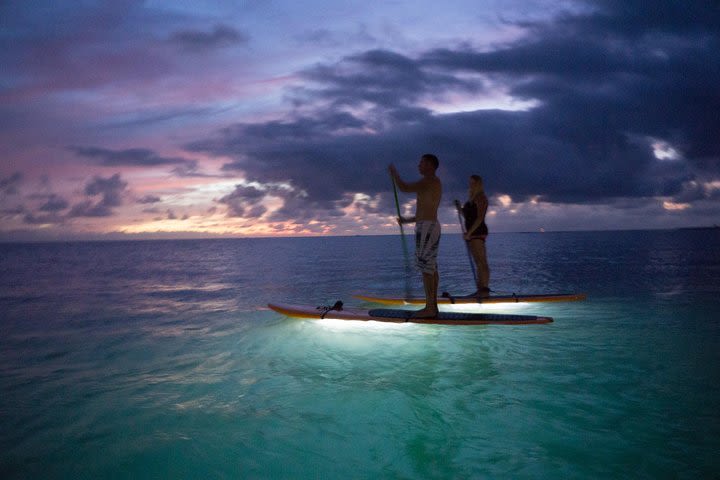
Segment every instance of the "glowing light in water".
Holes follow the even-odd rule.
[[[405,329],[419,325],[408,322],[389,322],[354,320],[349,320],[327,317],[325,319],[307,320],[327,330],[343,331],[362,330],[382,330],[384,331]]]

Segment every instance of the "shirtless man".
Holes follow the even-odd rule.
[[[419,181],[408,183],[401,179],[394,165],[389,165],[389,171],[397,186],[403,192],[413,192],[417,194],[416,209],[416,215],[412,217],[403,217],[397,218],[400,224],[416,222],[416,264],[422,273],[426,302],[425,308],[412,315],[416,318],[433,318],[438,315],[437,296],[439,277],[437,266],[437,259],[438,249],[441,232],[440,224],[437,219],[437,212],[442,194],[442,185],[436,174],[439,162],[436,156],[432,154],[423,154],[417,167],[422,177]]]

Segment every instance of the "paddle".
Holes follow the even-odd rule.
[[[410,281],[411,270],[408,249],[406,242],[403,225],[400,221],[399,223],[401,234],[401,239],[403,252],[405,263],[405,298],[411,298],[411,279]],[[402,217],[400,212],[396,181],[391,177],[393,188],[396,209],[398,220]]]
[[[459,200],[455,200],[454,203],[457,210],[460,225],[463,236],[463,240],[465,244],[467,254],[468,254],[469,261],[475,284],[477,284],[477,277],[474,264],[470,250],[469,243],[464,237],[466,233],[465,227],[461,213],[462,208]]]

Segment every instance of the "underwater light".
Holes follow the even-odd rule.
[[[516,302],[514,303],[507,303],[461,304],[440,304],[440,310],[442,311],[464,313],[516,313],[525,310],[530,306],[530,302]]]

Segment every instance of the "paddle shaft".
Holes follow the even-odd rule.
[[[406,275],[405,286],[405,294],[408,299],[411,295],[411,286],[410,275],[411,271],[408,250],[405,238],[404,230],[403,225],[401,222],[402,217],[400,212],[398,196],[396,183],[393,177],[392,182],[395,202],[396,210],[401,233],[401,239],[403,251],[405,262]]]
[[[471,269],[475,283],[477,284],[477,275],[475,269],[474,263],[473,261],[469,243],[465,238],[466,231],[465,227],[461,213],[459,200],[458,202],[456,199],[455,203],[458,214],[459,224],[460,222],[461,229],[463,236],[463,240],[465,244],[468,256]]]

